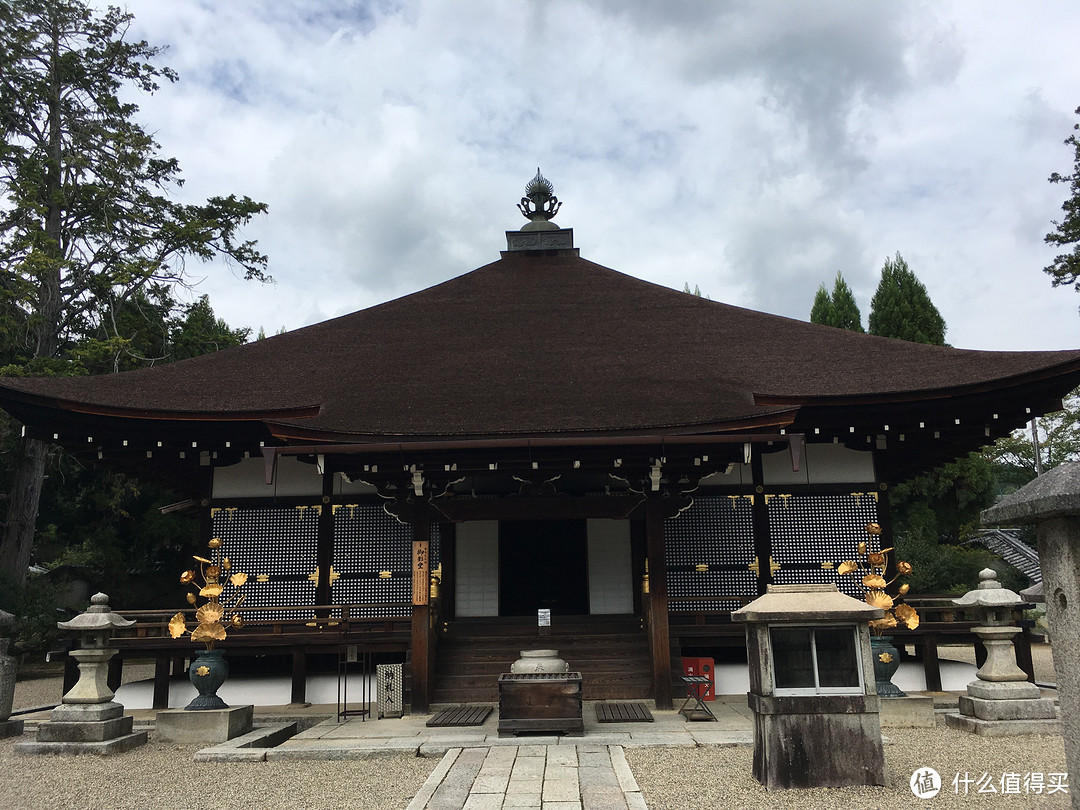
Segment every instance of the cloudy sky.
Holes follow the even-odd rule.
[[[1025,3],[985,0],[802,2],[791,0],[375,0],[366,3],[341,0],[129,0],[134,37],[169,46],[162,61],[179,71],[181,81],[140,100],[140,119],[185,170],[184,200],[237,192],[269,203],[270,213],[247,230],[270,257],[274,285],[246,283],[224,267],[192,266],[217,312],[234,326],[294,329],[424,288],[493,261],[505,246],[504,232],[525,224],[515,205],[538,165],[564,202],[557,224],[572,228],[584,258],[680,290],[687,281],[715,300],[807,320],[816,287],[843,272],[866,318],[884,259],[900,250],[947,320],[949,343],[972,349],[1080,348],[1080,293],[1052,287],[1042,269],[1055,253],[1043,243],[1068,189],[1046,182],[1051,172],[1071,173],[1074,153],[1065,144],[1080,105],[1080,3],[1070,0]]]

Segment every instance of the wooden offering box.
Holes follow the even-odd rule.
[[[559,673],[532,673],[502,674],[499,678],[499,717],[498,732],[500,737],[515,735],[525,732],[557,732],[572,736],[581,736],[584,732],[582,714],[582,676],[577,672]]]

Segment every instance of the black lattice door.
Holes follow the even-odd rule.
[[[212,536],[222,538],[224,555],[230,558],[233,571],[249,573],[249,580],[244,589],[246,608],[315,604],[319,517],[321,505],[268,508],[215,508],[211,510]],[[314,611],[253,611],[248,618],[311,618]]]
[[[334,509],[334,541],[331,580],[331,599],[336,604],[366,605],[355,610],[353,615],[360,617],[380,616],[408,616],[411,612],[412,586],[412,528],[387,513],[380,504],[337,505]],[[431,530],[431,568],[438,566],[439,529],[436,523]]]
[[[757,575],[754,570],[753,496],[743,495],[696,496],[693,506],[665,522],[665,542],[669,606],[671,612],[736,609],[758,594]]]
[[[836,583],[841,590],[861,599],[863,591],[856,577],[837,577],[835,569],[841,561],[856,559],[858,543],[869,539],[865,526],[878,521],[877,494],[873,492],[857,492],[845,494],[794,495],[766,496],[774,583],[781,584]]]

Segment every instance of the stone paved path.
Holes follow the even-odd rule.
[[[646,805],[627,763],[621,746],[594,744],[567,745],[563,744],[456,748],[450,749],[406,810],[500,810],[512,808],[537,808],[541,810],[644,810]]]

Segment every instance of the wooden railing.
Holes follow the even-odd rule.
[[[407,603],[362,603],[341,605],[300,605],[241,607],[236,611],[244,620],[244,627],[228,629],[227,647],[276,646],[306,642],[320,646],[337,643],[354,643],[380,635],[408,634],[411,627],[411,605]],[[117,631],[111,642],[122,649],[157,646],[190,647],[192,643],[187,636],[172,640],[168,630],[169,621],[178,612],[183,613],[190,625],[195,624],[195,607],[183,610],[143,610],[117,611],[122,617],[138,622],[133,627]]]
[[[952,602],[955,597],[944,595],[923,595],[904,599],[919,611],[920,625],[914,630],[898,628],[887,633],[904,656],[908,645],[913,646],[917,657],[922,660],[927,691],[942,691],[938,650],[940,644],[974,645],[977,664],[981,665],[986,656],[981,642],[971,629],[981,623],[978,612],[959,608]],[[745,625],[730,620],[730,610],[680,610],[676,605],[704,601],[737,600],[744,605],[755,597],[719,597],[706,600],[699,597],[669,598],[672,607],[669,617],[669,628],[674,658],[679,655],[675,648],[688,647],[737,647],[744,645]],[[1034,681],[1034,671],[1031,653],[1031,622],[1024,619],[1022,607],[1012,612],[1012,622],[1023,630],[1013,638],[1018,666],[1027,674],[1029,681]]]

